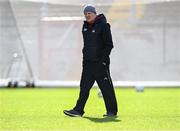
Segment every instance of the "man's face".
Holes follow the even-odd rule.
[[[84,13],[84,14],[86,21],[90,23],[94,21],[96,17],[96,14],[92,12],[88,12]]]

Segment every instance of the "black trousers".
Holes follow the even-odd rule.
[[[104,65],[103,63],[84,62],[83,63],[83,68],[80,85],[80,93],[75,107],[73,109],[83,114],[84,112],[84,108],[87,100],[89,96],[89,92],[93,85],[95,81],[96,81],[102,93],[104,100],[107,112],[116,113],[117,113],[118,109],[117,108],[117,103],[116,98],[112,81],[110,76],[109,65],[109,64]]]

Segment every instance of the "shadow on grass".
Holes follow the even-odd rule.
[[[84,116],[86,117],[82,117],[89,120],[93,122],[99,123],[110,122],[119,122],[122,121],[117,118],[115,117],[110,117],[98,118],[92,117],[88,117]]]

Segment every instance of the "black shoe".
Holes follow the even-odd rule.
[[[72,117],[82,117],[83,114],[82,114],[75,110],[65,110],[63,111],[65,115]]]
[[[117,117],[117,113],[113,113],[109,112],[111,113],[107,113],[102,116],[104,117]]]

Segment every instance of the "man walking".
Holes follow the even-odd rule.
[[[108,24],[105,17],[103,14],[97,15],[96,12],[95,7],[92,5],[87,5],[84,9],[84,15],[86,20],[83,25],[82,31],[84,44],[83,53],[83,68],[80,85],[80,92],[79,97],[75,106],[72,110],[64,110],[64,114],[74,117],[78,116],[82,116],[84,113],[84,108],[87,100],[89,96],[89,92],[93,85],[95,81],[96,81],[102,93],[104,100],[107,112],[103,115],[104,117],[109,116],[116,116],[118,111],[117,107],[117,103],[115,95],[114,89],[110,75],[109,67],[110,63],[110,59],[109,57],[111,50],[113,47],[112,37],[111,34],[109,22]]]

